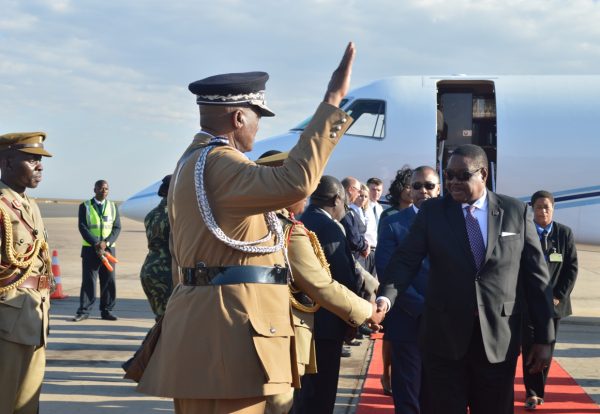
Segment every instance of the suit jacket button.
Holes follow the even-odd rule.
[[[270,333],[273,334],[275,334],[276,333],[276,329],[272,327],[270,329]]]
[[[336,138],[337,136],[338,135],[334,132],[331,132],[330,134],[330,138]]]
[[[342,123],[346,123],[347,122],[347,118],[343,117],[345,118],[343,118],[339,121]]]

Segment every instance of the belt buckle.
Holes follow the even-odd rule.
[[[203,262],[197,262],[195,268],[195,280],[196,284],[200,286],[200,280],[202,284],[203,285],[210,285],[211,283],[210,277],[208,277],[208,269],[205,263]]]
[[[40,275],[39,277],[37,286],[38,290],[47,288],[49,283],[48,282],[48,276],[44,275]]]

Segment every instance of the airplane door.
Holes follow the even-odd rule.
[[[496,187],[497,149],[496,103],[494,82],[483,80],[444,80],[437,83],[438,96],[437,101],[438,124],[437,129],[437,167],[443,184],[443,172],[454,149],[461,145],[470,144],[481,146],[486,153],[489,163],[488,167],[489,175],[487,185],[490,190],[495,191]]]

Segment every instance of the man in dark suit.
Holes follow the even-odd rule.
[[[333,278],[351,290],[356,293],[360,287],[356,275],[356,270],[353,258],[341,226],[338,222],[345,214],[345,191],[341,184],[336,178],[329,176],[323,176],[317,188],[310,198],[310,204],[302,215],[301,219],[306,228],[316,233],[321,244]],[[345,321],[321,307],[315,314],[315,326],[314,333],[318,374],[307,374],[302,378],[301,387],[294,398],[294,413],[316,413],[331,414],[334,408],[338,381],[342,344],[347,331],[347,325]]]
[[[554,309],[553,316],[555,333],[557,332],[560,319],[572,314],[570,295],[576,281],[578,270],[577,252],[572,230],[568,227],[553,220],[554,198],[550,192],[541,190],[533,194],[531,201],[534,217],[534,222],[542,247],[550,275],[550,285],[552,289]],[[545,386],[549,370],[549,365],[542,372],[530,373],[524,366],[524,380],[526,392],[525,409],[534,409],[543,402]],[[523,319],[524,325],[522,349],[524,354],[528,353],[533,342],[533,327],[527,314]],[[554,342],[551,349],[553,354]]]
[[[356,211],[350,208],[339,221],[344,227],[348,243],[354,258],[358,260],[362,258],[362,264],[366,264],[366,259],[371,255],[371,249],[369,243],[365,237],[366,227]],[[346,205],[351,206],[360,194],[360,189],[361,185],[359,181],[353,177],[346,177],[341,182],[344,188],[346,195]],[[369,270],[366,266],[365,269]]]
[[[554,340],[548,273],[529,207],[518,200],[488,191],[485,186],[488,174],[486,153],[479,146],[464,145],[455,149],[449,160],[445,175],[449,196],[424,203],[407,236],[393,255],[386,269],[377,304],[385,311],[391,307],[399,293],[404,292],[418,273],[423,258],[430,256],[430,270],[420,337],[426,381],[426,398],[432,404],[431,412],[437,414],[464,414],[468,406],[471,414],[504,414],[513,412],[515,368],[520,346],[521,308],[528,306],[534,328],[535,342],[526,358],[529,369],[535,373],[550,363],[550,345]]]
[[[406,291],[398,295],[394,305],[386,318],[384,340],[390,342],[392,349],[392,379],[391,384],[395,410],[396,414],[419,414],[421,410],[420,396],[421,390],[422,367],[421,356],[417,342],[420,319],[425,307],[425,293],[429,269],[429,261],[426,257],[422,263],[418,273]],[[439,196],[440,190],[439,178],[433,167],[421,166],[413,171],[410,184],[410,193],[414,204],[393,215],[384,218],[379,229],[377,248],[375,255],[378,274],[383,275],[390,258],[401,242],[405,239],[416,216],[425,201]]]

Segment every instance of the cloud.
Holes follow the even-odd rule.
[[[261,121],[260,138],[280,133],[312,114],[323,94],[332,70],[337,65],[347,41],[355,40],[358,52],[351,84],[355,87],[385,76],[409,74],[596,74],[600,65],[600,4],[590,0],[573,0],[567,5],[559,0],[409,0],[405,1],[311,0],[197,2],[190,0],[127,2],[48,0],[22,1],[4,0],[0,26],[0,118],[4,129],[38,126],[53,132],[49,138],[60,152],[43,191],[58,191],[58,183],[72,176],[72,168],[84,171],[87,165],[100,165],[106,156],[104,151],[91,151],[84,162],[79,156],[81,137],[119,151],[112,155],[115,175],[128,176],[128,184],[113,190],[122,198],[165,174],[198,127],[197,110],[187,88],[188,82],[217,73],[265,69],[272,75],[267,87],[268,101],[279,116]],[[127,159],[143,157],[149,161],[140,164],[133,176],[128,172]],[[74,196],[87,195],[89,185],[71,187]]]

